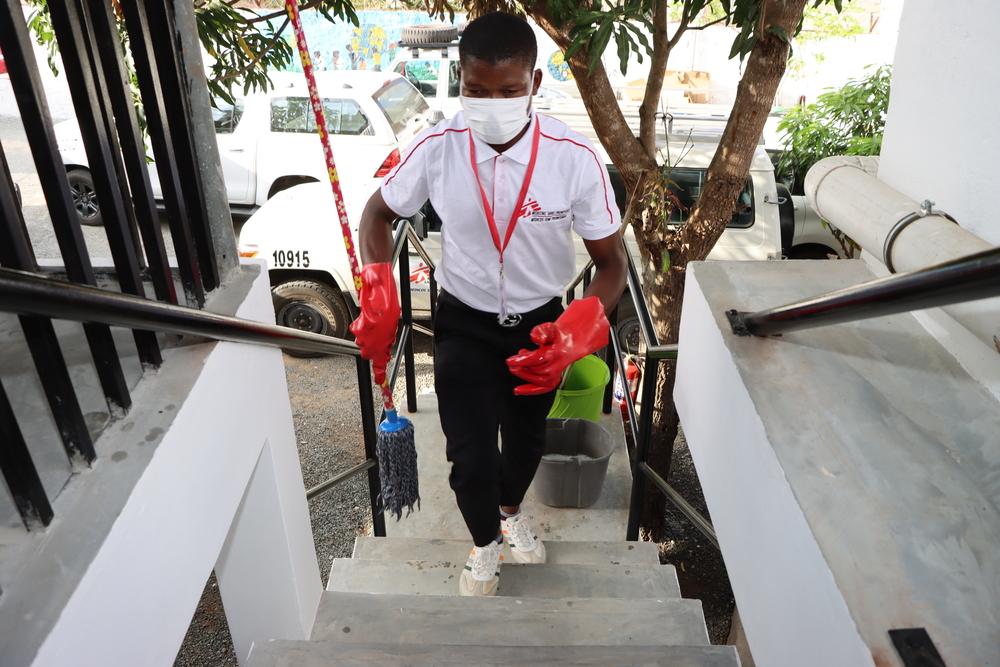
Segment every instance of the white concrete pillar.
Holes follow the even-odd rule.
[[[281,434],[282,443],[270,439],[264,446],[215,568],[226,615],[239,662],[245,664],[253,643],[271,639],[309,639],[322,590],[294,439]]]

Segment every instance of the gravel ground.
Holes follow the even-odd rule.
[[[670,537],[659,544],[661,562],[675,565],[683,597],[698,599],[702,601],[710,638],[713,644],[725,644],[728,638],[735,602],[722,555],[681,513],[668,503],[665,514],[666,532]],[[669,483],[690,503],[705,516],[710,517],[684,435],[680,432],[675,442]]]

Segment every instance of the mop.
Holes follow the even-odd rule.
[[[381,386],[386,418],[379,424],[376,450],[381,487],[380,497],[383,509],[400,519],[405,506],[408,516],[416,503],[419,509],[419,494],[414,429],[411,421],[397,414],[388,377]],[[316,120],[317,130],[322,144],[330,182],[356,291],[361,294],[362,281],[341,187],[330,144],[323,110],[303,29],[297,0],[285,0],[285,8],[295,33],[298,50],[308,87],[311,106]]]

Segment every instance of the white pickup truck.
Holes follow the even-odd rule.
[[[302,74],[275,74],[273,89],[238,99],[235,105],[222,104],[213,110],[218,147],[228,200],[234,213],[250,214],[276,193],[303,182],[326,181],[326,169]],[[340,170],[367,177],[373,189],[400,158],[399,148],[407,146],[414,136],[432,123],[431,112],[423,96],[404,78],[390,73],[345,71],[318,73],[317,81],[323,101],[331,142]],[[101,225],[101,215],[79,130],[74,119],[56,126],[57,141],[82,224]],[[154,197],[162,197],[154,161],[148,165]]]
[[[268,262],[278,323],[315,332],[345,337],[349,320],[348,302],[357,303],[330,188],[325,182],[297,186],[273,196],[245,223],[240,233],[240,254],[245,257],[264,257]],[[776,260],[785,256],[797,223],[793,203],[786,190],[780,196],[771,161],[762,146],[756,151],[745,188],[740,193],[732,219],[708,258],[713,259],[744,260]],[[682,225],[701,190],[705,175],[717,145],[687,141],[670,146],[675,155],[684,155],[670,174],[682,207],[675,210],[667,224]],[[371,182],[348,173],[342,178],[351,229],[356,233],[364,205],[375,188]],[[427,266],[411,251],[410,278],[415,315],[429,315],[429,274]],[[424,245],[433,260],[439,259],[441,250],[441,227],[435,215],[420,219]],[[625,312],[620,332],[625,341],[635,337],[635,324]],[[578,265],[582,268],[589,258],[581,241],[577,242]],[[624,209],[625,192],[619,185],[615,193],[619,208]],[[627,237],[637,259],[639,254],[630,233]]]

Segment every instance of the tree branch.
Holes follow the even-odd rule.
[[[252,69],[275,45],[281,41],[281,35],[290,23],[290,19],[286,16],[284,21],[274,34],[273,38],[271,39],[266,47],[258,51],[250,61],[243,67],[218,78],[216,82],[221,83],[226,82],[242,76]]]
[[[253,24],[265,21],[269,21],[280,16],[287,16],[285,9],[264,15],[258,15],[254,18],[250,19],[244,19],[245,24]],[[299,7],[300,12],[305,10],[312,9],[322,4],[324,0],[311,0],[313,1],[302,3]]]
[[[696,26],[687,26],[684,31],[699,31],[726,21],[728,17],[724,15],[723,17],[716,19],[705,24],[700,25]]]
[[[718,147],[707,172],[703,189],[688,221],[671,240],[671,267],[682,271],[688,261],[703,259],[713,247],[730,219],[737,196],[745,184],[760,136],[786,67],[789,45],[772,27],[780,28],[786,34],[792,34],[802,15],[807,0],[766,0],[762,9],[761,24],[737,90],[736,100]]]
[[[656,153],[656,113],[660,103],[667,62],[673,45],[667,38],[668,10],[668,0],[655,0],[653,20],[653,53],[642,102],[639,109],[640,121],[640,142],[644,151],[655,163]],[[685,10],[678,33],[682,32],[687,20],[687,13]]]
[[[580,48],[568,61],[579,91],[598,138],[613,162],[619,168],[627,188],[632,189],[642,170],[657,170],[656,158],[647,154],[625,119],[603,63],[599,59],[592,72],[589,66],[589,56],[586,48]],[[571,42],[569,32],[570,26],[557,23],[548,11],[545,0],[540,0],[524,6],[527,12],[565,53]]]
[[[689,12],[689,8],[685,6],[682,12],[682,16],[677,29],[672,37],[668,41],[666,38],[666,26],[664,29],[664,39],[667,43],[668,50],[673,49],[679,41],[680,38],[687,29],[692,18]]]

